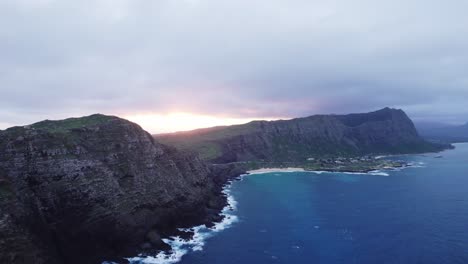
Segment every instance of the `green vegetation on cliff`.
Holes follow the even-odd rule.
[[[87,127],[93,127],[117,118],[118,117],[112,116],[108,116],[100,114],[96,114],[88,116],[77,118],[70,118],[62,120],[46,120],[32,124],[32,125],[27,126],[28,128],[42,130],[53,133],[62,132],[62,133],[72,129],[75,129]]]
[[[419,136],[412,122],[402,110],[386,108],[370,113],[342,115],[319,115],[288,120],[268,121],[254,121],[247,124],[203,129],[170,134],[154,135],[158,140],[166,144],[175,146],[180,149],[192,151],[199,154],[202,159],[214,163],[223,163],[245,161],[272,161],[276,162],[295,161],[301,161],[311,157],[345,157],[360,156],[368,154],[392,154],[415,153],[439,151],[448,146],[439,145],[427,142]]]

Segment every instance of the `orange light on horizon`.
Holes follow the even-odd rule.
[[[140,125],[145,130],[153,134],[174,132],[192,130],[194,129],[228,125],[241,124],[256,120],[272,120],[278,118],[238,118],[203,115],[180,112],[175,113],[161,114],[145,114],[127,115],[125,118]]]

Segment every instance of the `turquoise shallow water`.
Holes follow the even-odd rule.
[[[231,193],[237,201],[237,209],[235,213],[239,219],[233,226],[209,238],[201,251],[191,252],[183,257],[181,263],[185,264],[274,263],[411,263],[468,263],[468,144],[458,144],[456,149],[439,154],[417,155],[399,157],[420,166],[389,172],[389,177],[372,175],[355,175],[336,173],[315,174],[310,172],[270,173],[247,176],[232,185]]]

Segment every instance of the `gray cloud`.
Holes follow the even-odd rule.
[[[453,122],[468,122],[468,110],[465,99],[468,95],[468,31],[467,2],[463,0],[445,1],[400,0],[380,2],[368,0],[346,1],[265,0],[235,1],[207,0],[106,0],[90,1],[19,0],[0,2],[0,126],[29,123],[44,118],[56,118],[101,112],[113,114],[128,114],[142,112],[190,111],[195,113],[236,117],[290,117],[321,113],[339,113],[373,110],[384,106],[403,107],[414,119]]]

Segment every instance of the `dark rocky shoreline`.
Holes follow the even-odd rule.
[[[226,194],[223,193],[223,189],[232,181],[239,180],[241,175],[248,174],[244,168],[230,164],[224,164],[220,166],[210,166],[212,177],[215,181],[216,185],[216,199],[208,201],[210,209],[205,211],[205,213],[191,219],[187,219],[182,223],[172,226],[169,229],[160,231],[159,236],[160,246],[150,248],[148,251],[144,247],[140,246],[141,251],[137,254],[150,255],[155,255],[161,251],[170,251],[171,249],[169,245],[160,240],[163,238],[167,238],[177,236],[185,240],[192,240],[194,233],[193,231],[182,231],[179,229],[184,229],[191,228],[195,226],[204,225],[209,228],[213,227],[217,223],[221,222],[224,218],[221,214],[222,210],[228,205]],[[158,232],[155,230],[151,230],[147,235],[151,233]],[[124,261],[123,263],[128,263]]]

